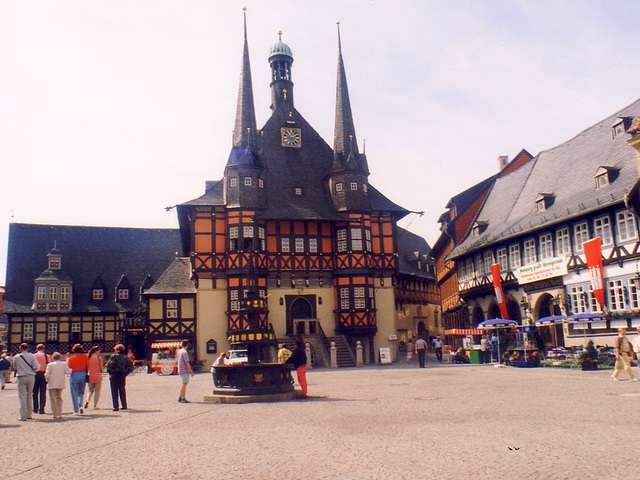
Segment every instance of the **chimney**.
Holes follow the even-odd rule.
[[[508,165],[509,161],[509,157],[507,156],[499,156],[497,160],[498,160],[498,163],[499,171],[501,171]]]

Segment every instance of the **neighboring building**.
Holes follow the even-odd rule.
[[[333,150],[295,108],[292,75],[293,56],[290,48],[280,40],[270,50],[272,115],[259,131],[256,126],[246,30],[233,142],[222,180],[206,182],[204,195],[177,206],[184,253],[188,252],[197,293],[198,351],[205,351],[206,342],[215,341],[222,351],[242,339],[250,328],[271,329],[279,340],[301,335],[317,349],[324,347],[311,337],[345,336],[352,348],[358,340],[363,343],[366,362],[377,362],[379,347],[397,348],[397,337],[414,327],[403,323],[400,333],[396,316],[397,305],[438,303],[432,275],[426,268],[428,245],[422,245],[416,263],[407,274],[419,280],[407,285],[401,270],[398,221],[410,212],[393,203],[368,182],[369,168],[366,155],[358,149],[341,50],[339,46],[335,129]],[[413,289],[416,295],[409,299],[405,293]],[[419,315],[428,317],[424,308]]]
[[[80,343],[87,349],[93,345],[100,345],[105,352],[111,351],[116,343],[122,343],[133,349],[138,359],[147,356],[147,314],[142,295],[173,261],[180,246],[178,230],[40,225],[11,223],[9,233],[7,280],[4,309],[9,321],[9,347],[14,353],[22,341],[45,344],[49,353],[56,351],[67,353],[73,344]]]
[[[540,328],[546,343],[582,344],[586,338],[593,338],[596,344],[611,344],[619,326],[640,326],[640,298],[633,279],[637,276],[639,251],[637,218],[627,205],[629,194],[638,180],[636,153],[630,144],[630,126],[640,112],[640,99],[564,143],[542,152],[516,170],[498,178],[477,214],[466,237],[452,251],[446,259],[455,261],[460,295],[469,307],[472,326],[490,317],[499,317],[500,313],[492,282],[491,264],[499,264],[509,318],[527,323],[552,314],[572,314],[601,311],[592,289],[583,246],[584,241],[599,237],[602,243],[607,321],[572,325],[563,332],[562,328]]]
[[[470,317],[468,307],[459,294],[458,272],[455,266],[455,262],[447,257],[456,246],[462,242],[469,232],[478,213],[482,207],[496,180],[505,176],[523,166],[533,159],[532,155],[523,149],[509,162],[507,156],[498,157],[499,172],[451,198],[446,206],[446,210],[439,219],[441,234],[433,248],[432,254],[435,259],[437,280],[441,298],[442,318],[445,330],[447,344],[458,346],[461,342],[461,337],[477,326]]]
[[[435,272],[431,249],[424,239],[399,227],[397,234],[399,253],[399,271],[396,287],[395,299],[396,305],[396,322],[398,346],[401,351],[406,351],[406,344],[410,339],[414,342],[420,336],[427,340],[443,334],[444,330],[439,311],[440,297],[435,279]]]

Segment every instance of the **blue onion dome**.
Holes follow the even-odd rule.
[[[281,55],[290,57],[293,61],[293,56],[290,47],[286,44],[282,42],[281,37],[282,33],[283,32],[279,31],[279,41],[271,47],[269,57],[269,61],[273,57]]]

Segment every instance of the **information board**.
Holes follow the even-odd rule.
[[[381,347],[379,348],[380,360],[380,364],[391,364],[392,362],[391,354],[390,349],[389,347]]]

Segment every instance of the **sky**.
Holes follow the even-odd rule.
[[[331,0],[298,2],[269,0],[216,1],[3,0],[0,4],[0,283],[4,284],[9,223],[178,228],[175,210],[164,209],[200,196],[207,180],[220,180],[231,148],[243,41],[243,6],[247,7],[248,36],[258,128],[270,118],[269,50],[279,37],[292,48],[296,108],[331,146],[333,142],[337,49],[336,21],[340,21],[342,47],[357,135],[362,150],[365,138],[371,184],[397,204],[425,215],[411,214],[399,223],[434,244],[440,234],[437,220],[450,198],[497,172],[497,156],[513,157],[524,148],[534,155],[565,141],[640,97],[640,90],[632,87],[640,77],[640,64],[635,57],[640,3],[631,1],[463,0]]]

